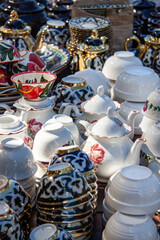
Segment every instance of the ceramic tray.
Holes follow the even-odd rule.
[[[38,53],[44,62],[46,62],[47,66],[47,70],[51,72],[58,72],[62,69],[69,63],[70,59],[70,55],[68,51],[64,48],[58,45],[52,44],[52,43],[48,45],[45,45],[42,49],[40,53]]]

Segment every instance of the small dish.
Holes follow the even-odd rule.
[[[160,86],[160,79],[157,73],[152,69],[148,67],[140,66],[132,66],[125,68],[119,75],[115,84],[114,89],[114,94],[120,99],[133,102],[145,102],[149,94],[153,91],[159,86]]]
[[[54,83],[56,79],[56,75],[52,73],[40,71],[36,72],[32,71],[34,72],[23,72],[16,74],[11,77],[11,81],[13,82],[16,87],[18,92],[25,98],[29,100],[42,100],[42,98],[46,97],[52,88]]]
[[[114,175],[112,180],[105,196],[105,200],[107,205],[111,206],[111,208],[115,209],[124,213],[132,215],[143,215],[152,213],[159,209],[160,203],[160,189],[159,180],[153,172],[149,168],[137,165],[125,167],[118,172]]]

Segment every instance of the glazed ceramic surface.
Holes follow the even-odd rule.
[[[64,114],[57,114],[53,116],[54,117],[50,119],[46,122],[48,123],[55,122],[61,122],[70,132],[73,136],[74,140],[75,140],[76,144],[80,146],[80,136],[79,131],[75,123],[74,123],[72,118]]]
[[[21,240],[23,237],[23,233],[21,229],[18,217],[15,213],[9,206],[9,205],[2,201],[0,201],[0,236],[3,240],[5,239],[14,240],[16,239]]]
[[[137,49],[139,52],[139,58],[142,59],[143,65],[149,67],[153,68],[157,73],[159,73],[160,67],[159,60],[160,60],[159,56],[160,44],[160,29],[155,27],[151,35],[148,35],[144,37],[144,44],[141,44],[141,42],[138,38],[134,36],[127,39],[125,45],[126,50],[128,50],[127,45],[127,43],[131,40],[133,40],[137,42]]]
[[[22,59],[22,57],[21,57],[19,52],[18,49],[7,40],[1,40],[0,43],[0,62],[1,64],[10,62],[14,62],[21,61]]]
[[[122,71],[118,77],[114,87],[114,91],[115,95],[116,96],[121,99],[128,101],[139,102],[145,102],[150,93],[156,89],[160,84],[160,79],[157,73],[155,73],[153,69],[141,66],[131,66],[126,68]]]
[[[41,58],[45,63],[46,61],[47,66],[47,70],[50,72],[58,72],[64,68],[69,64],[70,59],[70,55],[68,51],[64,48],[55,44],[45,44],[47,45],[43,45],[42,47],[37,53]]]
[[[70,163],[73,167],[74,168],[78,169],[80,172],[84,173],[92,170],[95,168],[92,161],[91,160],[86,153],[81,150],[80,149],[77,145],[75,145],[71,146],[58,148],[55,155],[54,155],[50,165],[54,165],[56,163],[60,163],[65,162]]]
[[[69,203],[77,200],[82,196],[89,193],[90,189],[90,188],[86,181],[78,170],[74,169],[73,169],[71,165],[67,163],[58,163],[60,164],[55,164],[48,167],[48,169],[47,174],[43,176],[40,182],[40,185],[38,189],[37,195],[37,199],[38,203],[56,205],[60,205],[64,203]],[[51,193],[49,195],[44,193],[46,192],[46,191]]]
[[[24,143],[22,139],[16,138],[5,138],[1,143],[0,156],[0,174],[6,176],[15,180],[21,180],[29,177],[34,175],[37,169],[37,167],[34,161],[33,155],[31,150],[28,146],[24,145]]]
[[[14,11],[11,11],[10,17],[3,26],[1,26],[0,30],[1,36],[3,40],[9,40],[19,51],[22,50],[31,50],[34,43],[34,40],[31,34],[31,28],[30,26],[26,26],[24,22],[20,19],[19,20],[17,12],[13,10]]]
[[[160,138],[160,121],[155,121],[148,129],[147,131],[142,134],[142,135],[146,140],[146,145],[142,147],[142,151],[150,155],[152,155],[159,158],[160,156],[159,144]]]
[[[135,238],[145,240],[158,240],[158,234],[155,223],[154,222],[151,217],[147,215],[139,216],[134,216],[126,215],[120,212],[116,212],[108,221],[103,232],[102,240],[122,240],[126,239],[130,240],[134,240]]]
[[[90,123],[94,122],[107,115],[108,109],[110,107],[112,107],[112,111],[113,110],[115,115],[117,115],[119,110],[121,106],[118,102],[114,101],[109,97],[104,94],[104,88],[102,85],[97,88],[97,94],[92,97],[81,104],[82,114],[80,117],[81,120],[85,120],[89,122]]]
[[[160,87],[157,87],[154,91],[149,94],[149,96],[148,96],[143,108],[143,115],[148,118],[155,120],[159,120],[160,118]]]
[[[92,89],[89,85],[87,85],[84,79],[81,79],[77,77],[71,76],[69,76],[62,79],[61,83],[57,84],[54,90],[53,89],[53,94],[56,96],[55,105],[56,108],[59,109],[62,103],[73,103],[79,106],[80,106],[81,103],[90,98],[94,95],[94,93]]]
[[[40,31],[46,30],[44,37],[44,41],[50,43],[50,42],[54,42],[54,43],[59,45],[63,47],[65,47],[67,39],[68,39],[70,34],[69,35],[69,30],[64,21],[53,19],[51,19],[47,21],[46,25],[43,25],[40,29]]]
[[[53,224],[49,224],[45,223],[47,224],[43,224],[37,227],[33,230],[32,231],[30,234],[29,239],[32,240],[42,240],[46,239],[59,240],[72,240],[72,238],[69,233],[68,233],[63,229],[57,229],[57,227]]]
[[[55,112],[53,111],[53,107],[55,103],[52,97],[48,98],[46,98],[40,101],[30,101],[23,98],[21,98],[17,101],[14,103],[14,107],[16,107],[16,110],[15,115],[27,123],[27,129],[25,133],[24,140],[25,144],[27,144],[32,150],[33,146],[34,138],[37,133],[41,128],[44,123],[50,119],[55,115]]]
[[[2,175],[0,175],[0,184],[1,182],[0,189],[0,201],[2,201],[8,204],[15,212],[19,217],[22,215],[23,215],[24,211],[28,210],[29,211],[31,206],[30,205],[30,197],[19,183],[6,177]]]
[[[126,67],[131,66],[142,66],[142,64],[141,60],[137,57],[134,56],[134,53],[125,51],[117,51],[119,52],[115,52],[114,55],[110,56],[106,61],[103,67],[102,71],[103,73],[109,80],[116,81],[119,75]]]
[[[145,142],[141,139],[138,139],[134,144],[129,137],[130,131],[131,133],[131,128],[122,123],[119,119],[116,118],[112,116],[103,117],[95,123],[89,125],[88,129],[89,136],[82,146],[83,151],[87,153],[90,157],[93,162],[98,166],[97,176],[100,181],[105,181],[114,173],[120,169],[126,164],[130,165],[135,164],[139,164],[139,156],[141,145]]]
[[[32,100],[40,100],[47,96],[50,91],[51,90],[56,79],[56,75],[48,72],[37,71],[39,72],[24,72],[16,74],[11,77],[11,81],[13,82],[16,87],[18,91],[25,99]]]
[[[97,71],[93,69],[83,69],[85,70],[75,72],[75,76],[77,76],[77,77],[85,79],[86,83],[92,88],[95,94],[97,93],[97,89],[101,84],[104,88],[104,94],[108,96],[110,96],[110,91],[111,87],[112,87],[110,82],[105,76],[102,72],[103,71]]]
[[[141,122],[143,117],[142,110],[143,112],[144,103],[139,103],[133,102],[125,101],[121,103],[121,107],[119,113],[120,116],[126,121],[126,120],[128,116],[131,111],[135,110],[141,112],[135,117],[134,132],[136,134],[141,135],[142,133],[142,131],[139,125],[140,125]]]
[[[47,123],[42,126],[42,127],[35,136],[34,140],[33,149],[33,154],[35,159],[41,162],[44,162],[49,163],[52,157],[56,152],[57,148],[64,146],[74,145],[74,141],[72,136],[68,129],[65,127],[64,127],[62,123],[58,122],[53,122],[55,123]]]
[[[159,207],[160,202],[159,198],[160,192],[159,180],[153,172],[149,168],[141,166],[129,166],[125,167],[115,174],[111,182],[107,192],[105,198],[106,203],[110,205],[114,209],[119,210],[123,213],[134,215],[142,215],[152,213],[156,211]]]

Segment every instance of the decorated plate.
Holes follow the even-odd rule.
[[[42,48],[40,53],[38,53],[44,62],[46,62],[48,71],[57,72],[67,65],[69,63],[70,59],[70,55],[68,51],[64,48],[58,45],[52,44],[48,44],[50,45],[44,45]]]

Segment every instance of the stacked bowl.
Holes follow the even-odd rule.
[[[125,239],[127,235],[129,237],[126,239],[134,239],[134,233],[131,234],[132,229],[135,229],[137,235],[137,239],[158,240],[158,234],[155,226],[153,222],[150,217],[154,217],[153,216],[156,210],[160,208],[160,188],[159,179],[152,172],[149,168],[142,166],[135,165],[126,167],[114,174],[106,191],[104,202],[103,202],[106,207],[113,213],[117,211],[113,216],[109,218],[103,233],[103,240],[112,240]],[[148,226],[148,231],[153,234],[147,234],[146,238],[141,237],[142,232],[144,233],[143,225]],[[123,230],[119,232],[119,237],[116,233],[117,229],[121,225],[123,228]],[[111,231],[112,220],[114,222],[115,230]],[[104,212],[104,216],[107,217],[105,211]]]
[[[29,221],[31,213],[31,208],[30,197],[29,195],[23,188],[19,183],[6,177],[2,175],[0,175],[0,201],[2,201],[9,205],[10,208],[13,209],[17,216],[19,220],[20,225],[23,230],[24,234],[24,238],[22,239],[27,239],[27,237],[29,233]]]
[[[87,182],[80,172],[72,167],[69,163],[60,163],[49,166],[46,174],[42,177],[37,193],[37,224],[51,223],[56,225],[57,227],[61,227],[71,234],[72,237],[77,240],[89,239],[92,233],[93,211],[93,207],[91,202],[92,198],[91,189]]]
[[[3,140],[2,140],[1,144],[0,155],[0,174],[3,175],[20,183],[22,186],[30,196],[31,198],[31,205],[34,206],[35,204],[35,200],[36,196],[35,189],[36,185],[34,176],[37,170],[37,166],[35,161],[34,160],[33,155],[31,149],[27,146],[25,145],[23,140],[19,138],[7,138]]]
[[[80,149],[77,145],[73,145],[73,146],[62,147],[57,149],[56,153],[53,157],[52,161],[51,161],[50,165],[53,165],[57,163],[69,163],[71,164],[73,168],[78,169],[82,174],[91,188],[91,193],[93,197],[91,201],[93,206],[94,212],[96,211],[98,194],[98,189],[96,172],[96,168],[94,165],[92,161],[86,153],[81,150]]]

